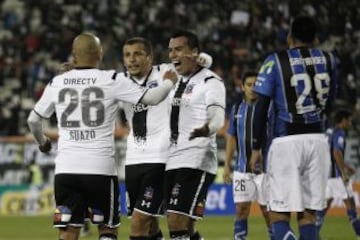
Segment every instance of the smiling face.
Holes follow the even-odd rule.
[[[145,45],[141,43],[136,43],[132,44],[125,44],[123,48],[123,58],[124,64],[127,70],[129,71],[130,75],[139,78],[146,76],[149,71],[150,71],[152,63],[152,56],[148,53],[146,52]]]
[[[181,36],[179,37],[171,38],[169,44],[168,51],[169,49],[169,58],[170,60],[174,65],[177,72],[182,75],[187,76],[193,73],[199,68],[196,62],[197,57],[198,53],[198,49],[196,48],[191,48],[188,44],[188,40],[185,36]]]

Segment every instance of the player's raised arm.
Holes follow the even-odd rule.
[[[164,79],[163,83],[159,86],[155,88],[148,89],[141,99],[140,102],[147,105],[155,105],[164,100],[178,80],[177,74],[172,70],[169,70],[164,73],[163,79]]]

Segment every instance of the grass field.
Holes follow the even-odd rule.
[[[0,216],[0,240],[57,240],[57,231],[52,228],[52,220],[50,216],[22,217],[8,217]],[[233,217],[214,217],[210,216],[197,223],[197,227],[206,240],[232,240],[232,235]],[[328,217],[325,221],[322,232],[322,240],[352,240],[356,238],[345,215],[340,217]],[[260,217],[250,217],[249,222],[249,229],[248,240],[264,240],[268,239],[263,219]],[[128,239],[129,220],[124,217],[120,229],[119,240],[124,240]],[[80,239],[89,240],[97,240],[96,233],[96,228],[92,225],[92,235]],[[161,222],[163,231],[168,239],[166,227],[164,219]]]

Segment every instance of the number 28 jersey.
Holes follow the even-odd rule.
[[[116,175],[116,171],[114,157],[114,140],[113,133],[115,125],[115,119],[119,101],[123,101],[135,104],[140,100],[146,89],[122,78],[123,74],[118,74],[114,71],[106,71],[93,68],[91,69],[75,69],[56,76],[52,80],[46,87],[42,96],[35,106],[34,111],[42,117],[48,118],[55,112],[57,117],[59,133],[58,148],[58,154],[55,160],[55,173],[66,173]]]
[[[275,111],[277,119],[277,126],[275,126],[275,136],[286,135],[285,125],[290,123],[304,125],[315,123],[322,123],[324,111],[335,97],[336,85],[336,67],[335,60],[332,54],[313,48],[293,48],[269,55],[263,64],[260,70],[255,84],[254,91],[261,94],[272,98],[274,102]]]

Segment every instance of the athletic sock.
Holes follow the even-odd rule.
[[[270,226],[268,229],[268,232],[270,240],[275,240],[275,238],[272,230]]]
[[[318,234],[317,229],[315,225],[316,224],[306,224],[299,227],[299,231],[300,235],[299,240],[306,240],[313,239],[317,239]]]
[[[248,227],[247,226],[247,219],[243,219],[239,220],[235,220],[234,225],[234,239],[237,240],[244,240],[246,239]]]
[[[277,221],[271,225],[273,234],[275,240],[296,240],[296,237],[290,227],[289,222],[285,221]]]
[[[170,240],[190,240],[190,238],[188,232],[185,230],[181,231],[171,231],[169,232],[170,238]]]
[[[144,236],[140,236],[134,237],[135,236],[130,236],[129,240],[148,240],[148,237]]]
[[[349,218],[349,220],[352,225],[355,232],[357,236],[360,236],[360,222],[358,218],[357,220],[357,214],[356,209],[349,209],[348,211],[347,209],[347,214]]]
[[[203,239],[201,235],[198,231],[196,231],[190,236],[190,240],[199,240]]]
[[[319,210],[321,211],[317,211],[316,214],[316,218],[315,225],[319,234],[320,231],[325,218],[326,212],[326,210]]]
[[[106,234],[102,234],[99,236],[99,240],[117,240],[117,236],[114,234],[108,233],[104,233]]]
[[[161,230],[160,230],[155,234],[153,235],[148,237],[148,240],[163,240],[163,238],[164,240],[163,235]]]

